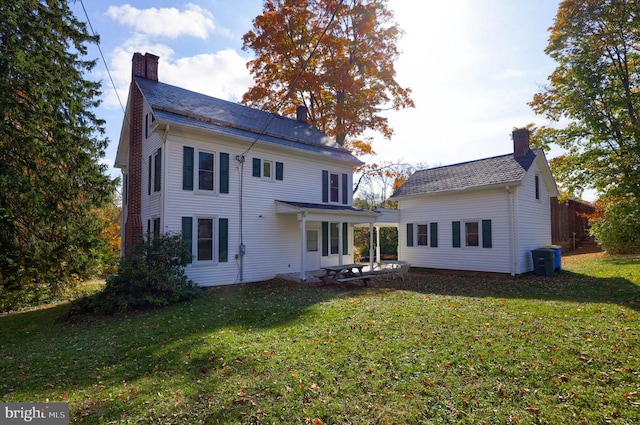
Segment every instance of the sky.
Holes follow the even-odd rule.
[[[389,140],[373,133],[375,157],[362,157],[362,161],[379,163],[383,161],[440,166],[505,154],[512,152],[511,131],[531,123],[550,125],[544,117],[535,115],[528,104],[544,85],[556,65],[544,52],[559,4],[559,0],[425,0],[421,1],[389,0],[389,6],[404,34],[397,45],[401,53],[395,64],[396,79],[400,85],[411,89],[416,108],[386,112],[395,135]],[[96,114],[106,120],[106,132],[110,142],[104,160],[111,166],[115,158],[131,75],[131,59],[134,52],[151,53],[159,56],[159,81],[231,101],[237,101],[254,82],[246,67],[253,54],[242,50],[242,36],[253,28],[252,22],[262,11],[262,0],[189,0],[185,1],[149,0],[84,0],[84,11],[79,1],[71,5],[78,19],[90,22],[93,29],[100,37],[100,47],[107,66],[101,59],[89,78],[103,82],[102,103]],[[90,46],[89,58],[101,58],[97,46]],[[553,148],[547,155],[548,160],[562,153]],[[114,177],[120,176],[120,171],[111,167],[110,172]]]

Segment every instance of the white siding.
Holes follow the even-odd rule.
[[[551,223],[550,196],[541,171],[539,161],[544,161],[543,157],[539,156],[529,169],[522,181],[522,186],[518,188],[517,197],[518,244],[518,273],[525,273],[533,270],[533,264],[531,250],[551,244]],[[539,176],[539,200],[535,195],[535,175]]]
[[[276,215],[274,200],[316,203],[322,203],[322,170],[348,174],[350,180],[347,188],[351,189],[352,165],[340,162],[333,164],[325,158],[289,151],[258,142],[246,155],[242,174],[243,178],[242,187],[243,222],[242,241],[247,250],[243,260],[242,281],[240,277],[240,263],[236,259],[241,241],[240,226],[240,176],[242,168],[236,157],[244,152],[248,145],[231,139],[218,138],[214,140],[171,131],[163,153],[166,157],[166,204],[165,231],[181,233],[182,216],[194,217],[201,216],[227,218],[229,226],[228,262],[202,265],[195,261],[187,267],[187,275],[200,285],[206,286],[258,281],[271,278],[280,273],[299,272],[301,260],[300,223],[295,215]],[[215,165],[216,193],[202,193],[197,190],[197,177],[194,181],[195,191],[182,190],[183,146],[200,149],[215,153]],[[219,156],[220,152],[229,153],[229,194],[218,194],[218,176]],[[274,162],[273,180],[268,181],[252,176],[252,161],[253,157]],[[275,162],[283,162],[283,181],[275,180]],[[349,189],[349,203],[352,198]]]
[[[399,258],[417,267],[511,273],[511,253],[509,205],[509,194],[504,188],[445,195],[437,195],[401,201],[399,203],[401,222],[399,230]],[[407,247],[407,223],[426,224],[432,222],[438,222],[438,247],[424,246],[416,246],[416,239],[413,247]],[[464,222],[469,221],[478,221],[482,233],[481,220],[492,220],[492,248],[483,248],[481,239],[478,247],[466,247],[464,239]],[[452,242],[452,221],[461,221],[461,248],[454,248]]]

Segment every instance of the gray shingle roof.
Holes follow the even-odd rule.
[[[159,82],[135,76],[135,81],[152,109],[157,120],[203,129],[253,140],[259,136],[259,141],[316,152],[320,152],[356,163],[361,163],[350,152],[310,124],[231,102],[223,100]]]
[[[429,194],[464,190],[502,184],[520,182],[541,151],[537,148],[518,158],[514,158],[513,154],[504,155],[441,167],[416,171],[390,198],[398,198]]]

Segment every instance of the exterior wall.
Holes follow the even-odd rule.
[[[164,180],[165,174],[165,154],[161,135],[150,130],[150,122],[146,122],[144,117],[152,113],[146,101],[142,110],[141,131],[142,142],[141,191],[141,218],[143,233],[153,231],[153,227],[149,228],[149,222],[156,218],[160,218],[160,229],[162,233],[164,226],[163,222],[164,218],[162,213],[163,197],[164,195],[163,190],[165,182],[161,181],[161,188],[160,192],[154,191],[153,182],[153,156],[160,148],[162,160],[161,176]],[[151,173],[151,182],[149,180],[149,156],[152,156]],[[147,189],[151,183],[151,193]]]
[[[533,262],[531,254],[531,250],[545,246],[551,245],[551,225],[550,194],[542,174],[539,162],[544,160],[543,156],[538,158],[529,169],[517,191],[517,208],[518,248],[517,252],[518,258],[518,274],[533,271]],[[539,176],[539,199],[536,199],[535,190],[535,176]]]
[[[187,267],[187,275],[199,285],[205,286],[257,281],[271,278],[280,273],[299,272],[301,257],[300,223],[296,215],[275,214],[275,200],[317,203],[322,203],[322,170],[349,174],[348,188],[351,189],[352,164],[338,162],[333,165],[324,158],[274,147],[258,142],[246,155],[243,168],[236,159],[249,147],[247,143],[217,136],[215,140],[204,134],[189,134],[172,129],[163,148],[164,164],[164,189],[166,198],[164,202],[163,232],[180,233],[183,216],[196,217],[228,218],[228,262],[220,263],[213,262],[203,263],[195,261]],[[199,149],[215,153],[215,183],[217,188],[219,156],[220,152],[229,153],[229,193],[206,193],[196,190],[183,190],[182,185],[183,146]],[[252,161],[254,157],[263,160],[283,162],[283,180],[267,180],[252,176]],[[240,231],[240,176],[242,172],[242,235]],[[246,248],[243,259],[242,278],[239,257],[239,247],[242,242]],[[148,210],[151,215],[159,206],[149,201]],[[349,206],[353,200],[349,189]],[[325,257],[323,261],[331,260]]]
[[[436,195],[408,200],[399,201],[398,207],[400,211],[399,244],[398,251],[400,260],[406,261],[417,267],[494,272],[511,273],[511,251],[512,247],[510,239],[509,193],[504,189],[487,190],[445,195]],[[478,247],[466,247],[464,239],[464,221],[492,220],[492,248],[483,248],[481,241]],[[438,247],[424,246],[407,247],[407,223],[426,224],[433,222],[438,222]],[[452,221],[461,221],[461,248],[454,248],[452,242]]]

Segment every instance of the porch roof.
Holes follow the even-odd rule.
[[[306,219],[310,221],[335,221],[351,223],[375,223],[381,214],[380,212],[370,211],[356,208],[346,205],[321,204],[275,200],[277,214],[306,214]]]

